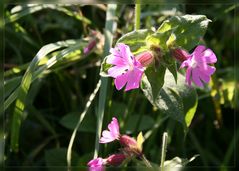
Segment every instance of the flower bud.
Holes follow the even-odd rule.
[[[89,53],[96,45],[96,43],[97,43],[95,39],[91,41],[84,49],[85,50],[83,50],[85,55]]]
[[[123,135],[119,137],[121,138],[119,140],[121,145],[125,147],[132,147],[137,146],[137,141],[133,138],[127,135]]]
[[[135,57],[137,61],[138,60],[141,64],[142,65],[145,67],[149,66],[154,60],[154,58],[153,54],[149,51],[146,51],[141,53]]]
[[[123,154],[114,154],[110,156],[109,156],[106,161],[107,163],[107,164],[111,165],[116,166],[120,165],[125,159],[127,157]]]
[[[126,154],[131,155],[135,155],[139,156],[142,155],[142,151],[138,146],[137,141],[133,138],[129,136],[125,135],[122,135],[119,140],[121,145],[124,146],[123,150]]]
[[[171,50],[171,53],[174,58],[181,62],[185,61],[185,59],[186,61],[189,55],[188,52],[182,49],[176,48],[178,49],[175,49]]]

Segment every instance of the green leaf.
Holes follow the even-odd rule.
[[[163,22],[161,26],[158,28],[157,33],[161,33],[161,34],[170,32],[171,30],[171,35],[170,35],[165,43],[167,42],[168,45],[176,44],[175,45],[183,48],[189,51],[190,50],[196,46],[200,41],[200,40],[204,35],[206,31],[208,24],[211,20],[210,20],[204,15],[185,15],[183,16],[174,16],[167,20]]]
[[[142,78],[141,84],[141,88],[143,91],[146,97],[151,100],[152,105],[154,100],[155,101],[157,98],[161,89],[164,84],[164,77],[166,69],[163,65],[160,66],[156,69],[152,67],[147,68],[146,72],[145,70],[145,74]]]
[[[60,124],[63,126],[71,130],[74,130],[80,117],[80,114],[75,112],[74,113],[70,113],[66,115],[62,118],[61,117]],[[95,116],[86,115],[84,119],[78,129],[78,131],[86,132],[95,133],[96,127],[96,123],[94,119],[91,118]]]
[[[108,73],[108,69],[111,68],[112,65],[107,63],[106,62],[107,58],[112,55],[107,55],[109,56],[106,56],[103,60],[101,64],[100,72],[100,76],[105,77],[109,77]]]
[[[77,50],[80,48],[82,48],[82,44],[80,42],[73,40],[69,40],[65,41],[61,41],[43,46],[38,52],[31,62],[24,75],[22,78],[20,86],[16,89],[14,91],[6,100],[4,103],[4,111],[16,98],[16,102],[13,114],[11,131],[11,149],[15,151],[19,150],[18,149],[19,144],[18,144],[20,128],[22,120],[24,120],[25,119],[23,113],[25,109],[25,101],[27,97],[29,89],[31,84],[42,72],[56,64],[57,62],[62,60],[65,57],[72,52]],[[64,47],[68,47],[58,53],[50,58],[45,65],[41,66],[39,66],[40,61],[48,54],[58,49],[59,49]],[[1,114],[3,112],[1,111],[0,111]]]
[[[196,160],[194,159],[200,155],[194,155],[192,158],[188,159],[183,159],[178,157],[174,157],[173,159],[165,161],[164,164],[164,171],[179,171],[183,169],[183,167],[187,165],[188,163],[194,161],[192,160]]]
[[[52,149],[48,150],[45,152],[45,156],[46,166],[47,166],[49,171],[63,171],[67,170],[67,160],[66,162],[67,149],[65,148],[55,148],[57,149]],[[76,153],[72,153],[72,166],[77,166],[78,164],[79,157]],[[73,168],[74,171],[78,169],[77,168]]]
[[[66,6],[67,5],[51,4],[27,4],[25,5],[18,5],[11,9],[11,15],[6,19],[5,23],[13,22],[27,15],[40,11],[44,9],[49,9],[56,10],[60,12],[62,12],[71,17],[73,17],[78,20],[85,22],[83,23],[91,24],[91,21],[83,16],[80,15],[62,6]]]
[[[4,81],[4,98],[8,97],[19,85],[21,81],[22,77],[21,76],[18,76],[14,77],[8,80]]]
[[[137,54],[144,51],[148,49],[145,41],[147,36],[153,33],[153,31],[148,29],[143,29],[139,30],[136,30],[123,35],[117,42],[118,43],[122,43],[127,44],[130,48],[130,49],[133,54]]]
[[[163,49],[163,52],[167,52],[168,50],[167,44],[166,43],[169,39],[172,33],[172,31],[170,30],[168,31],[167,31],[163,33],[156,32],[148,36],[147,35],[146,41],[147,47],[151,48],[153,46],[159,47],[161,50],[162,51]]]
[[[172,74],[167,70],[164,79],[164,84],[162,88],[161,88],[159,92],[153,92],[151,86],[152,88],[152,83],[148,82],[144,82],[144,78],[143,80],[144,86],[141,86],[142,89],[145,95],[149,101],[163,113],[166,115],[179,122],[184,126],[184,130],[186,131],[188,126],[190,126],[191,121],[195,113],[197,106],[197,95],[195,90],[185,84],[185,77],[178,73],[178,76],[177,85],[174,79]],[[156,80],[153,84],[155,86],[161,87],[161,82],[158,82],[158,84]]]
[[[130,115],[130,116],[125,126],[126,130],[127,133],[131,133],[134,132],[137,126],[138,125],[138,129],[135,131],[142,131],[147,130],[153,127],[154,123],[154,121],[151,116],[145,115],[141,115],[143,116],[137,115]],[[138,124],[138,122],[140,122],[139,125]]]

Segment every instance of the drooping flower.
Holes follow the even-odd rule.
[[[120,135],[119,128],[118,120],[114,117],[113,117],[111,122],[112,123],[108,124],[108,129],[110,130],[104,130],[102,133],[102,137],[101,137],[99,142],[102,143],[108,143],[113,141],[117,139],[119,139]]]
[[[215,54],[214,53],[211,49],[207,49],[205,46],[201,45],[197,46],[193,53],[190,55],[188,55],[186,60],[184,60],[180,67],[181,68],[187,67],[186,74],[186,83],[189,85],[191,85],[192,80],[197,86],[202,87],[203,87],[203,85],[202,81],[206,83],[208,83],[210,80],[211,75],[215,72],[216,68],[213,66],[208,65],[216,63],[217,59]]]
[[[108,73],[111,77],[115,78],[114,82],[117,90],[118,90],[122,89],[126,84],[125,92],[126,91],[133,89],[139,88],[139,84],[141,80],[144,70],[144,68],[140,62],[135,58],[131,52],[129,47],[123,43],[119,43],[115,48],[111,48],[110,51],[111,55],[107,58],[106,63],[114,65],[114,66],[109,69]]]
[[[89,169],[89,171],[103,171],[104,170],[104,166],[106,162],[105,159],[104,159],[100,157],[99,158],[93,159],[90,161],[89,161],[87,165],[88,165]]]

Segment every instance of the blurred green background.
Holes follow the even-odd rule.
[[[66,152],[71,135],[90,95],[94,90],[97,83],[100,78],[99,72],[103,46],[103,37],[107,5],[102,4],[94,5],[64,5],[52,4],[18,5],[5,3],[4,7],[5,25],[3,25],[5,50],[3,65],[4,75],[4,99],[8,99],[20,83],[22,77],[33,58],[42,46],[64,40],[73,39],[78,42],[78,49],[74,49],[61,60],[57,61],[55,65],[44,70],[34,81],[31,86],[26,99],[25,110],[19,136],[19,148],[17,152],[12,151],[10,146],[11,128],[15,103],[10,104],[5,113],[1,113],[2,129],[0,133],[0,162],[4,165],[6,170],[66,170],[66,168],[57,166],[66,166]],[[212,20],[202,41],[217,54],[216,71],[209,86],[204,89],[197,89],[199,99],[198,108],[186,137],[184,137],[182,126],[174,120],[166,118],[157,110],[153,108],[140,90],[136,90],[125,93],[114,88],[113,82],[110,78],[105,111],[104,129],[113,116],[117,116],[120,122],[122,132],[135,136],[141,131],[147,135],[144,145],[144,153],[150,161],[156,163],[160,162],[161,138],[164,131],[169,132],[169,142],[166,159],[171,159],[176,156],[183,158],[190,158],[196,154],[201,155],[188,165],[187,170],[219,170],[223,171],[234,170],[239,164],[236,158],[239,152],[237,148],[239,136],[237,122],[238,102],[238,94],[236,90],[239,89],[236,57],[239,53],[238,45],[239,39],[238,32],[239,14],[238,3],[206,3],[194,4],[189,1],[182,1],[182,3],[152,3],[142,5],[141,28],[159,27],[162,22],[170,16],[188,14],[203,14]],[[77,133],[73,148],[73,164],[76,170],[84,170],[87,162],[93,157],[95,138],[98,95],[93,102]],[[124,34],[134,29],[134,5],[119,4],[117,10],[117,30],[114,36],[114,43]],[[91,30],[97,31],[97,45],[88,56],[83,55],[82,50],[89,42],[95,38]],[[119,146],[116,142],[115,144],[106,146],[101,145],[101,156],[106,156],[116,151]],[[61,47],[42,59],[40,66],[46,63],[51,56],[62,52],[65,48]],[[129,168],[133,170],[138,168]]]

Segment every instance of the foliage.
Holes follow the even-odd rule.
[[[239,139],[237,134],[238,128],[234,123],[235,113],[238,109],[237,101],[238,97],[235,67],[235,54],[239,54],[235,46],[238,42],[238,28],[234,24],[239,20],[237,4],[186,5],[182,4],[145,4],[141,6],[141,29],[133,31],[133,7],[129,5],[118,4],[115,16],[119,18],[112,18],[107,23],[115,29],[115,33],[104,30],[107,5],[66,5],[48,4],[18,5],[6,4],[4,8],[5,20],[4,30],[5,34],[4,85],[1,89],[4,93],[4,104],[1,104],[0,113],[2,117],[3,129],[0,133],[0,164],[4,162],[7,170],[11,170],[13,166],[22,170],[27,167],[32,167],[36,170],[60,170],[57,166],[67,166],[67,156],[69,144],[75,129],[75,137],[71,155],[71,164],[75,170],[84,169],[88,162],[93,156],[98,116],[100,110],[104,112],[103,128],[105,128],[113,116],[117,117],[122,131],[138,139],[143,148],[144,154],[153,166],[158,166],[160,160],[161,146],[161,139],[163,132],[168,131],[168,144],[165,165],[184,165],[192,161],[189,165],[202,166],[201,170],[210,170],[210,166],[216,166],[222,170],[230,170],[226,167],[234,164],[235,145]],[[108,50],[113,40],[113,46],[118,43],[126,43],[135,55],[147,50],[153,51],[160,60],[146,70],[141,83],[141,89],[125,92],[116,90],[111,78],[105,78],[105,105],[105,109],[99,109],[98,101],[102,103],[102,95],[97,95],[100,76],[108,76],[107,69],[112,66],[106,64],[106,57],[101,64],[101,59],[108,55]],[[175,47],[181,47],[191,52],[197,44],[205,44],[214,50],[218,58],[216,66],[217,70],[210,83],[203,89],[188,87],[185,83],[185,72],[177,72],[178,64],[171,56],[170,48]],[[119,147],[117,143],[105,146],[101,145],[99,152],[101,156],[106,157]],[[134,160],[127,163],[130,169],[140,170],[145,165]],[[97,43],[88,55],[84,53],[84,49],[94,39]],[[104,37],[108,45],[103,53]],[[196,154],[200,154],[193,162]],[[66,167],[59,168],[66,171]],[[158,45],[161,51],[157,52]]]

